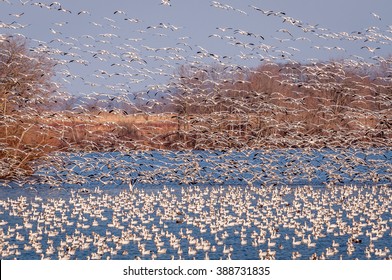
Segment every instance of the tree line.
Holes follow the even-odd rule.
[[[32,162],[43,158],[53,151],[144,149],[211,149],[244,148],[248,149],[298,147],[348,147],[391,146],[392,126],[392,57],[377,58],[376,63],[346,59],[309,63],[281,63],[269,61],[252,68],[237,65],[219,64],[186,64],[179,67],[164,89],[150,96],[148,92],[139,94],[134,99],[119,95],[103,100],[100,96],[82,106],[77,101],[84,97],[68,95],[66,100],[61,96],[59,84],[53,81],[56,71],[56,60],[43,53],[30,49],[25,38],[11,36],[0,36],[0,178],[8,178],[33,173]],[[89,100],[95,97],[90,95]]]

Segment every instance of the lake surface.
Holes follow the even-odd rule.
[[[392,151],[385,149],[322,149],[316,150],[284,149],[278,150],[220,151],[158,151],[119,153],[79,153],[54,155],[51,162],[42,163],[32,177],[16,181],[2,181],[0,195],[1,259],[38,259],[42,258],[99,259],[168,259],[172,258],[197,259],[257,259],[261,258],[298,259],[322,258],[331,259],[385,259],[391,255],[392,239],[391,225],[392,221]]]

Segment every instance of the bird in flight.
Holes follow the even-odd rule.
[[[381,20],[381,17],[377,14],[373,12],[371,13],[376,19]]]
[[[132,192],[133,190],[134,185],[136,184],[137,180],[135,177],[133,180],[132,178],[129,182],[129,191]]]
[[[364,46],[360,48],[362,49],[366,49],[370,52],[374,53],[376,50],[380,49],[380,47],[378,47],[372,48],[368,46]]]

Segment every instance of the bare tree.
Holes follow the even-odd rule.
[[[7,36],[0,39],[0,92],[2,115],[19,114],[20,110],[31,109],[36,110],[43,107],[48,97],[55,88],[51,80],[53,73],[54,62],[42,53],[36,53],[30,54],[28,49],[26,40],[22,37]]]
[[[23,174],[31,172],[30,161],[43,155],[54,145],[58,144],[54,136],[55,132],[47,125],[45,121],[39,121],[43,116],[42,111],[48,107],[48,100],[52,93],[56,90],[56,86],[51,80],[54,73],[54,62],[44,54],[37,52],[30,52],[27,46],[27,42],[25,38],[11,35],[0,37],[0,151],[0,178],[10,177],[19,174]]]

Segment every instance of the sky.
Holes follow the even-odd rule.
[[[201,0],[171,0],[169,5],[162,4],[161,0],[126,1],[122,0],[44,1],[12,0],[0,0],[0,34],[21,34],[27,38],[33,49],[46,52],[61,63],[56,66],[58,83],[62,85],[63,90],[75,95],[110,94],[163,89],[181,65],[208,65],[215,64],[254,67],[269,61],[284,62],[297,61],[305,63],[335,59],[349,59],[377,63],[380,58],[391,54],[392,32],[392,0],[372,1],[368,0],[322,1],[300,0],[223,0],[219,1]]]

